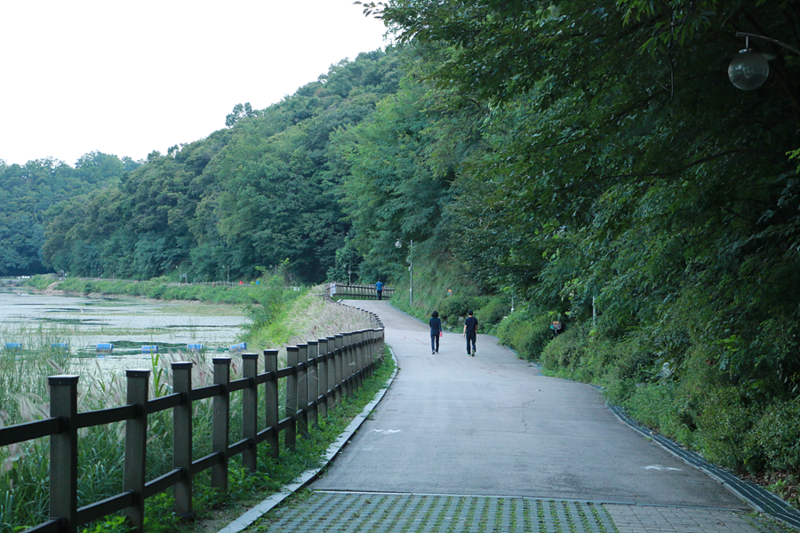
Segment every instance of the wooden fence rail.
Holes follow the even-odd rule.
[[[373,299],[377,299],[377,291],[375,285],[353,284],[330,283],[327,288],[327,292],[330,297],[343,298]],[[395,292],[394,288],[384,286],[382,293],[382,299],[390,299]]]
[[[258,353],[242,353],[242,378],[230,380],[231,357],[213,357],[213,385],[192,389],[192,362],[173,362],[172,394],[149,400],[150,370],[127,370],[127,404],[119,407],[79,413],[77,409],[78,376],[62,375],[49,377],[51,417],[43,420],[0,428],[0,447],[50,436],[50,519],[26,531],[46,533],[74,533],[81,526],[119,511],[127,517],[133,531],[143,532],[144,502],[149,497],[173,487],[176,515],[192,517],[192,480],[199,473],[211,468],[211,487],[227,493],[229,458],[241,454],[244,467],[255,473],[257,462],[257,444],[266,441],[271,457],[280,457],[279,432],[284,431],[284,446],[289,449],[295,445],[298,433],[307,437],[310,429],[346,396],[352,395],[373,372],[384,354],[384,332],[382,324],[376,315],[368,313],[376,328],[343,333],[287,348],[287,368],[278,369],[278,350],[264,350],[264,373],[257,374]],[[123,492],[81,508],[77,507],[78,455],[78,429],[126,421]],[[148,414],[171,409],[173,417],[173,469],[152,480],[145,480],[145,470]],[[192,461],[192,403],[212,397],[212,454]],[[229,443],[230,395],[242,390],[242,439],[234,443]],[[278,397],[279,379],[286,379],[286,398],[282,420]],[[266,414],[263,420],[258,420],[258,387],[263,387]]]

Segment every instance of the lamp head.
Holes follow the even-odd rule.
[[[759,88],[766,80],[769,74],[769,65],[765,56],[761,53],[749,48],[741,51],[733,59],[728,68],[728,74],[733,85],[742,90],[753,90]]]
[[[395,244],[395,247],[398,249],[402,248],[402,242],[399,240],[397,240]]]

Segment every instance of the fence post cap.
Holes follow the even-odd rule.
[[[243,353],[242,356],[243,359],[256,359],[258,358],[258,354],[256,353]]]
[[[191,361],[177,361],[171,363],[172,368],[174,369],[187,367],[191,367],[194,363]]]
[[[212,357],[213,364],[228,364],[228,366],[231,362],[231,357],[221,356],[217,357]]]
[[[151,370],[147,369],[126,369],[126,377],[131,378],[142,378],[149,377]]]
[[[55,376],[48,376],[48,384],[52,386],[63,385],[69,385],[78,383],[79,376],[75,375],[57,375]]]

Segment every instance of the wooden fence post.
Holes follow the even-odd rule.
[[[370,378],[373,374],[373,367],[372,363],[373,349],[374,341],[373,330],[367,328],[364,332],[365,344],[364,357],[365,379]]]
[[[267,436],[266,441],[268,443],[270,456],[275,459],[279,458],[280,453],[279,444],[279,433],[278,429],[279,419],[279,406],[278,383],[277,373],[278,367],[278,350],[274,349],[270,350],[264,350],[264,364],[265,372],[269,372],[272,376],[272,380],[265,382],[265,399],[266,427],[273,429]]]
[[[376,329],[377,335],[378,336],[376,349],[377,355],[377,360],[381,360],[384,356],[385,350],[385,341],[384,330],[381,326],[381,328]]]
[[[327,339],[327,349],[328,353],[327,368],[328,373],[327,378],[328,390],[330,393],[327,403],[327,407],[329,411],[335,407],[336,403],[336,396],[335,391],[336,387],[335,356],[335,337],[330,335]]]
[[[375,374],[376,365],[379,360],[381,355],[379,351],[380,340],[379,337],[379,329],[371,329],[370,333],[372,337],[371,360],[372,368],[371,374]]]
[[[364,363],[363,365],[365,347],[364,330],[360,330],[356,332],[355,337],[357,341],[356,348],[356,363],[355,367],[356,377],[356,390],[360,390],[363,385],[364,378],[363,373]]]
[[[50,519],[61,519],[64,526],[61,530],[73,533],[77,530],[76,518],[77,514],[77,463],[78,459],[76,418],[77,414],[77,385],[79,377],[72,375],[49,376],[48,381],[50,388],[50,416],[60,418],[61,432],[50,436]]]
[[[342,402],[342,348],[343,334],[334,334],[334,369],[335,377],[334,381],[335,391],[335,404],[338,405]]]
[[[291,421],[284,434],[284,442],[287,449],[295,447],[297,430],[296,418],[297,414],[297,387],[298,375],[295,373],[286,377],[286,394],[285,417],[291,417]],[[299,354],[299,348],[296,346],[286,346],[287,358],[287,366],[297,371],[297,367]]]
[[[212,451],[222,455],[221,462],[211,467],[212,488],[216,489],[223,495],[227,493],[228,477],[228,464],[227,451],[229,440],[229,407],[230,401],[228,386],[230,379],[230,373],[231,357],[213,357],[214,385],[221,385],[222,390],[220,394],[213,397],[212,426]]]
[[[308,438],[309,434],[308,399],[308,392],[309,388],[308,375],[308,344],[298,344],[298,362],[301,363],[301,368],[298,373],[298,389],[297,394],[299,418],[299,431],[303,437]]]
[[[130,522],[131,531],[141,533],[144,525],[144,508],[145,500],[144,495],[146,463],[147,425],[147,407],[150,370],[126,370],[127,386],[127,403],[136,405],[136,417],[126,421],[125,440],[125,457],[123,490],[134,492],[133,506],[126,508],[123,512]]]
[[[318,396],[323,398],[319,406],[319,416],[325,419],[328,414],[328,399],[327,395],[328,389],[328,363],[327,359],[328,349],[328,341],[326,337],[325,339],[318,339],[318,365],[317,369],[318,381]]]
[[[245,439],[250,439],[251,447],[242,452],[242,460],[243,466],[253,473],[257,472],[257,450],[256,446],[257,428],[257,387],[256,383],[258,354],[254,353],[242,353],[243,363],[243,378],[251,378],[251,385],[243,390],[242,421],[242,437]]]
[[[178,516],[189,519],[195,518],[192,508],[192,477],[191,473],[192,455],[192,436],[193,432],[191,392],[192,388],[192,372],[193,362],[189,361],[172,362],[173,378],[173,391],[182,395],[182,404],[173,409],[173,467],[183,469],[183,478],[174,487],[173,492],[175,500],[175,511]]]
[[[358,332],[360,341],[359,344],[359,361],[358,365],[359,373],[359,386],[362,387],[367,377],[367,368],[366,361],[368,353],[368,337],[366,331],[362,329]]]
[[[318,341],[310,340],[308,343],[308,365],[307,380],[308,384],[307,397],[309,423],[315,427],[319,427],[319,423],[317,403],[319,395],[318,391],[319,387],[318,378]]]
[[[343,396],[348,397],[352,395],[352,382],[350,378],[352,371],[352,332],[344,332],[342,341],[343,367],[342,371],[343,389]]]

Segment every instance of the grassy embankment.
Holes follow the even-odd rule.
[[[407,273],[394,280],[396,291],[392,304],[425,321],[436,308],[451,329],[459,330],[468,307],[474,309],[483,333],[493,334],[523,358],[541,363],[545,374],[600,385],[608,402],[623,406],[633,418],[699,452],[709,461],[750,477],[800,508],[800,399],[775,399],[755,398],[747,385],[733,382],[711,364],[703,349],[693,349],[677,369],[657,357],[659,348],[640,332],[630,331],[612,337],[604,335],[589,321],[579,322],[530,302],[516,301],[514,313],[510,312],[510,299],[504,296],[483,296],[467,274],[467,268],[449,260],[441,253],[418,253],[415,249],[414,278],[414,306],[409,305]],[[567,327],[555,338],[549,326],[558,317]]]
[[[324,451],[381,386],[394,368],[389,359],[358,394],[333,410],[308,439],[299,439],[296,449],[283,453],[279,461],[268,460],[266,449],[259,449],[259,474],[251,477],[244,470],[238,457],[231,461],[230,494],[220,495],[211,490],[207,473],[197,478],[194,504],[199,520],[190,523],[180,522],[171,514],[172,503],[169,491],[147,500],[147,531],[213,531],[305,470],[318,464]],[[263,298],[250,311],[256,315],[247,335],[256,342],[275,346],[279,342],[314,339],[340,332],[373,327],[364,315],[346,307],[327,303],[310,291],[276,291],[274,285],[263,288],[273,300],[267,310],[260,309],[268,301]],[[0,449],[0,533],[7,533],[44,521],[47,515],[48,471],[49,451],[47,438]],[[21,358],[0,357],[0,378],[4,387],[0,388],[0,421],[6,425],[48,417],[46,377],[59,372],[63,363],[49,353],[31,351]],[[79,505],[85,505],[120,492],[122,483],[124,423],[84,429],[79,440]],[[124,404],[125,384],[118,376],[82,376],[78,411],[94,410]],[[148,443],[147,476],[151,479],[171,469],[172,421],[168,411],[148,416],[151,438]],[[171,380],[169,363],[174,359],[192,358],[195,363],[194,387],[211,384],[212,370],[208,360],[203,355],[178,353],[153,357],[152,395],[166,395]],[[210,453],[211,402],[200,402],[195,410],[194,445],[195,459]],[[231,435],[241,435],[240,394],[231,397]],[[125,531],[124,522],[119,516],[91,525],[89,531]],[[232,376],[240,375],[240,361],[234,359]],[[107,293],[108,287],[92,284],[94,293]],[[169,287],[161,289],[167,295]]]

